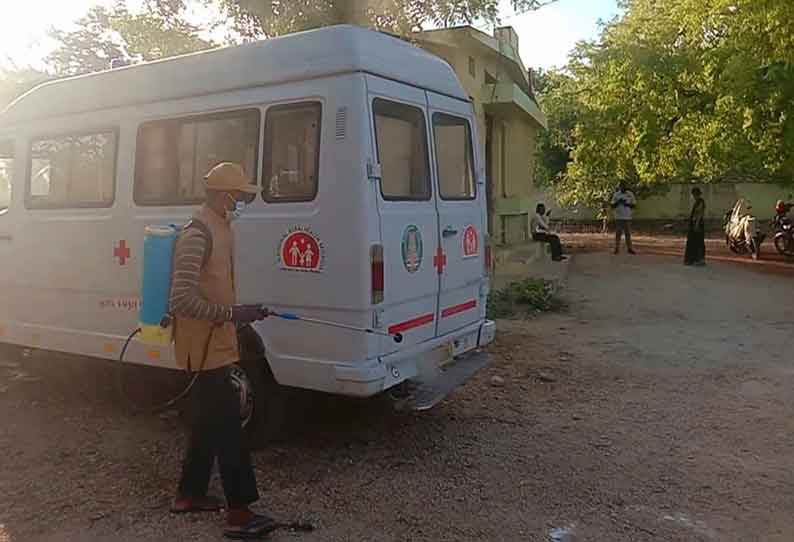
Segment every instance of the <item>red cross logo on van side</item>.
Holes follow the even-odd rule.
[[[131,257],[131,251],[129,247],[127,247],[125,240],[121,240],[116,248],[114,246],[114,257],[119,259],[119,264],[122,266],[126,265],[127,260]]]
[[[433,260],[433,264],[437,269],[439,275],[442,275],[447,262],[447,258],[441,246],[439,246]]]

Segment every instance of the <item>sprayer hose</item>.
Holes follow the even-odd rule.
[[[187,396],[192,389],[200,373],[200,372],[194,373],[186,387],[175,397],[163,403],[150,407],[140,407],[133,402],[126,393],[124,386],[124,378],[123,371],[125,362],[124,358],[132,339],[140,333],[142,329],[138,328],[129,335],[123,346],[118,360],[117,379],[117,390],[125,406],[131,414],[137,414],[147,413],[152,414],[161,412],[173,407],[177,403]]]

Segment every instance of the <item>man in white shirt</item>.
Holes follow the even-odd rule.
[[[618,255],[621,238],[621,235],[625,233],[626,245],[629,254],[636,254],[632,247],[631,234],[631,223],[633,210],[636,205],[636,199],[633,193],[627,189],[624,182],[621,182],[618,189],[612,197],[611,206],[614,210],[616,229],[616,239],[614,253]]]
[[[545,242],[550,245],[553,261],[561,261],[567,259],[562,254],[562,247],[558,236],[549,232],[549,226],[546,220],[546,210],[544,204],[540,203],[536,207],[536,212],[530,223],[530,229],[533,240],[540,242]]]

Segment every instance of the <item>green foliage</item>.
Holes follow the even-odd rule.
[[[513,283],[510,287],[511,291],[515,293],[515,299],[517,303],[524,305],[528,305],[538,310],[548,310],[551,306],[552,289],[550,284],[540,279],[528,279],[518,283]]]
[[[496,22],[500,0],[291,0],[287,2],[280,0],[219,0],[233,21],[237,32],[247,37],[268,37],[335,24],[346,23],[361,25],[401,34],[405,34],[421,29],[423,24],[446,27],[457,24],[470,23],[482,19]],[[556,0],[509,0],[512,8],[521,12],[534,10]]]
[[[492,291],[488,297],[486,310],[487,318],[492,319],[505,319],[514,315],[514,301],[508,288],[504,288],[504,289]]]
[[[0,69],[0,112],[13,100],[36,85],[44,81],[48,78],[47,74],[42,73],[32,69]]]
[[[446,26],[478,20],[498,21],[499,0],[347,0],[202,0],[205,4],[220,8],[226,18],[221,24],[228,24],[245,39],[259,39],[338,23],[351,23],[404,34],[420,29],[422,25]],[[145,0],[141,11],[132,12],[127,8],[125,0],[118,0],[113,7],[94,6],[77,24],[77,29],[67,31],[54,29],[50,35],[60,46],[45,60],[51,70],[58,76],[77,75],[107,69],[113,59],[141,60],[148,61],[211,48],[215,44],[201,37],[200,28],[188,22],[186,16],[190,2],[183,0]],[[510,4],[517,12],[532,11],[557,0],[510,0]]]
[[[789,0],[624,0],[625,15],[605,26],[598,41],[578,44],[564,71],[546,74],[547,84],[539,93],[541,103],[550,120],[550,133],[540,140],[539,180],[553,187],[562,203],[601,206],[619,179],[627,182],[641,193],[674,181],[720,182],[724,180],[791,181],[794,176],[794,11]]]
[[[576,105],[574,100],[575,82],[571,76],[559,71],[547,71],[539,70],[534,74],[536,95],[542,96],[543,108],[548,120],[548,130],[542,131],[538,134],[538,156],[535,179],[537,184],[548,186],[553,186],[565,175],[573,147],[573,132],[578,120]]]
[[[562,303],[554,294],[553,283],[539,279],[530,278],[519,282],[510,283],[507,287],[491,292],[487,305],[487,317],[491,319],[501,319],[519,316],[527,317],[540,312],[557,310],[562,307]]]
[[[141,12],[130,12],[123,1],[119,0],[112,8],[97,6],[91,8],[87,15],[77,22],[77,29],[68,31],[52,30],[51,37],[59,43],[58,48],[45,60],[56,74],[64,76],[76,75],[108,69],[113,59],[139,60],[149,61],[212,48],[214,43],[199,37],[199,28],[187,22],[183,17],[186,6],[179,0],[148,1]]]

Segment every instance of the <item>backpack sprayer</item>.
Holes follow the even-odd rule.
[[[194,372],[188,384],[178,395],[166,402],[153,407],[143,408],[137,406],[128,398],[123,385],[123,369],[125,355],[133,339],[137,336],[142,343],[154,346],[169,346],[173,340],[173,316],[169,310],[169,303],[173,266],[173,254],[177,238],[182,228],[194,225],[209,234],[204,225],[196,220],[185,226],[146,226],[144,234],[143,267],[143,276],[141,292],[141,308],[139,314],[139,327],[128,336],[121,350],[117,375],[117,388],[122,399],[132,412],[158,412],[172,407],[190,392],[204,366],[212,335],[211,331],[204,349],[204,357],[198,370]],[[268,310],[263,304],[262,308],[263,314],[289,321],[295,321],[375,335],[390,337],[397,343],[402,343],[403,337],[402,333],[391,333],[371,328],[359,327],[341,323],[306,317],[290,313],[284,313]],[[210,242],[208,252],[213,248]]]

